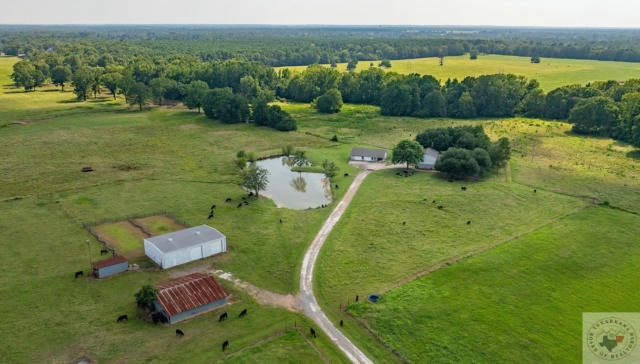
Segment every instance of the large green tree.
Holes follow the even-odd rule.
[[[150,101],[151,97],[151,92],[150,88],[141,82],[137,82],[132,87],[129,92],[128,103],[131,105],[136,105],[139,107],[139,111],[142,111],[143,107]]]
[[[81,66],[77,68],[72,77],[72,84],[74,88],[73,92],[76,94],[77,98],[81,101],[85,101],[91,91],[92,85],[94,81],[94,76],[93,72],[89,67],[85,66]]]
[[[187,87],[186,86],[184,103],[189,109],[197,108],[199,114],[201,112],[201,108],[205,97],[209,89],[208,85],[204,82],[199,80],[192,81]]]
[[[450,148],[441,155],[440,159],[436,162],[435,169],[457,179],[462,179],[477,175],[481,172],[481,168],[476,160],[473,152],[467,149],[459,148]]]
[[[122,79],[122,74],[116,71],[112,71],[104,74],[101,79],[104,86],[110,91],[112,95],[114,100],[116,99],[118,89]]]
[[[242,186],[247,189],[253,191],[255,194],[256,198],[258,198],[260,192],[266,189],[268,182],[268,177],[269,171],[256,165],[252,165],[243,171],[242,178]]]
[[[424,155],[422,146],[418,143],[414,141],[406,140],[402,140],[393,148],[392,155],[392,163],[406,163],[406,168],[408,169],[410,164],[416,164],[422,161]]]
[[[315,103],[317,108],[319,112],[326,113],[338,113],[343,105],[342,96],[338,89],[330,89],[324,94],[316,99]]]
[[[572,130],[578,133],[596,135],[608,135],[614,130],[617,125],[619,116],[619,111],[618,107],[612,99],[608,97],[598,96],[599,97],[588,98],[580,101],[571,109],[568,121],[574,124]]]
[[[208,118],[217,119],[225,123],[238,123],[245,122],[249,119],[250,113],[249,105],[245,97],[241,95],[234,94],[230,88],[217,88],[209,91],[205,96],[202,107]]]
[[[65,65],[58,65],[53,68],[51,72],[51,77],[52,83],[56,86],[61,87],[61,91],[65,92],[64,91],[65,84],[71,80],[72,74],[70,67]]]
[[[27,91],[35,89],[37,87],[42,86],[46,78],[41,70],[37,69],[36,65],[28,61],[24,60],[19,62],[18,62],[13,65],[13,72],[11,76],[14,82],[17,87],[23,87]]]

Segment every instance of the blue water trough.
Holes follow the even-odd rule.
[[[368,300],[371,302],[375,303],[376,302],[380,299],[380,296],[376,294],[372,294],[368,296]]]

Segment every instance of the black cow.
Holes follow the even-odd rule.
[[[337,190],[339,188],[338,184],[336,184],[335,187]]]
[[[359,297],[357,294],[355,300],[357,302],[359,301]]]
[[[245,200],[246,200],[246,197],[244,196],[240,199]]]
[[[467,187],[466,186],[462,186],[461,189],[462,191],[466,191],[467,189]]]
[[[249,192],[248,196],[250,197],[254,196],[254,193],[253,192]]]
[[[176,329],[176,336],[180,336],[180,337],[184,336],[184,332],[180,329]]]
[[[214,215],[212,212],[208,217],[208,219],[210,219],[214,217]]]
[[[342,328],[343,324],[343,320],[340,320],[340,325]]]
[[[106,249],[102,249],[100,252],[101,255],[103,255],[108,253],[108,250]]]
[[[283,223],[282,219],[279,219],[279,222],[282,223]]]
[[[128,315],[124,314],[126,315],[122,315],[117,318],[117,322],[120,322],[126,320],[128,321]]]
[[[237,208],[241,208],[242,207],[242,203],[241,203],[237,205]]]
[[[535,189],[532,191],[535,193],[537,193],[537,190]]]
[[[76,272],[75,273],[75,278],[78,278],[79,276],[83,276],[83,271],[78,271]]]
[[[444,206],[440,205],[439,204],[438,209],[443,209],[443,207]]]
[[[215,204],[211,206],[211,210],[215,209],[217,207]]]
[[[344,173],[344,177],[348,177],[349,175],[349,173]]]
[[[406,225],[406,221],[404,221],[403,220],[402,225]]]
[[[467,221],[467,223],[465,224],[470,225],[471,223],[471,221]]]
[[[432,203],[436,203],[436,200],[433,200]]]
[[[241,318],[247,315],[247,309],[243,309],[239,315],[238,317]]]
[[[229,345],[229,341],[227,340],[225,340],[222,345],[222,351],[226,351],[225,350],[228,346]]]
[[[246,199],[244,202],[245,205],[249,205],[249,203]]]
[[[226,320],[228,316],[227,312],[223,313],[223,314],[219,316],[219,322]]]
[[[316,338],[317,337],[316,334],[315,330],[312,328],[310,328],[310,333],[313,338]]]
[[[225,202],[230,202],[233,200],[230,198],[226,198]]]

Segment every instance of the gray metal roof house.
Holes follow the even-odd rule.
[[[380,149],[355,148],[352,148],[350,156],[350,160],[355,161],[365,161],[370,162],[383,161],[387,158],[387,154],[386,150]]]
[[[422,169],[429,169],[427,170],[435,169],[435,165],[437,161],[440,157],[441,155],[437,150],[430,148],[425,148],[424,150],[423,161],[417,164],[417,168]]]
[[[226,237],[216,229],[206,225],[201,225],[166,234],[144,239],[144,244],[145,254],[157,264],[165,269],[221,253],[226,252]]]
[[[115,256],[110,258],[92,263],[94,275],[98,278],[102,278],[119,273],[123,272],[128,270],[128,261],[124,257],[120,256]]]

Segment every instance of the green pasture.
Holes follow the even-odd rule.
[[[477,76],[486,74],[511,73],[524,76],[530,79],[535,79],[539,81],[542,89],[547,92],[555,88],[569,84],[581,84],[601,80],[623,80],[640,77],[640,63],[587,60],[548,58],[542,58],[540,64],[532,64],[529,57],[494,55],[484,55],[480,54],[477,60],[470,60],[468,55],[446,57],[443,66],[439,66],[439,58],[435,57],[427,58],[391,60],[392,67],[383,69],[403,74],[417,73],[425,75],[431,75],[444,82],[448,79],[458,78],[460,80],[468,76]],[[356,69],[358,71],[369,68],[372,61],[360,61]],[[307,66],[280,67],[281,68],[289,68],[299,72]],[[346,63],[339,63],[337,69],[346,72]],[[373,61],[374,66],[378,66],[379,61]]]
[[[463,362],[486,363],[580,362],[582,354],[582,312],[636,312],[640,295],[640,282],[635,279],[640,258],[640,216],[612,209],[593,206],[496,248],[435,272],[388,292],[377,304],[361,303],[351,305],[349,311],[409,362],[459,363]]]
[[[224,363],[243,363],[247,364],[262,363],[289,363],[293,364],[306,362],[313,363],[319,363],[323,362],[323,358],[304,340],[301,333],[296,330],[290,330],[283,334],[273,339],[229,357],[221,362]]]

